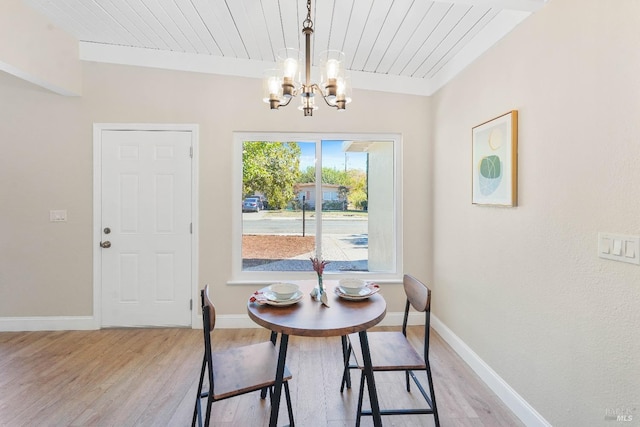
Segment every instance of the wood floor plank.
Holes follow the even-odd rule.
[[[16,332],[0,333],[0,425],[11,427],[42,425],[54,427],[81,426],[190,426],[203,350],[202,330],[184,329],[105,329],[97,331]],[[354,425],[359,372],[353,372],[353,389],[339,392],[342,370],[340,337],[320,338],[290,337],[287,364],[294,376],[290,383],[296,424],[305,427],[337,427]],[[521,426],[519,421],[436,333],[432,332],[431,361],[442,426],[470,427]],[[267,426],[270,412],[269,399],[261,400],[257,392],[213,404],[212,417],[215,426]],[[419,404],[424,402],[404,390],[404,376],[391,373],[375,373],[381,405]],[[215,330],[212,344],[214,351],[269,340],[269,331],[257,328]],[[383,417],[383,424],[402,427],[433,426],[433,416]],[[288,424],[284,394],[280,410],[280,425]],[[422,341],[412,326],[409,336],[414,344]],[[364,417],[362,426],[372,426],[371,417]]]

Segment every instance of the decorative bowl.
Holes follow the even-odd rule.
[[[358,295],[359,293],[366,284],[363,280],[354,278],[339,279],[339,287],[346,293],[350,295]]]
[[[284,300],[289,299],[299,290],[299,286],[295,284],[281,282],[283,283],[275,283],[269,286],[269,290],[275,295],[277,299]]]

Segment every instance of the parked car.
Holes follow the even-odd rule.
[[[245,198],[243,202],[242,208],[242,212],[259,212],[261,207],[260,204],[261,206],[260,200],[257,198],[249,197],[251,198]]]
[[[268,209],[268,205],[267,201],[265,197],[261,195],[252,195],[247,197],[256,198],[258,201],[260,210],[263,210]]]

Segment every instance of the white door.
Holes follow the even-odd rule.
[[[101,240],[100,247],[102,326],[191,326],[191,223],[192,219],[191,204],[192,133],[187,131],[103,130],[101,136]]]

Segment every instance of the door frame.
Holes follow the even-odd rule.
[[[191,245],[191,281],[190,285],[192,302],[191,317],[191,327],[196,328],[198,317],[197,309],[199,297],[198,292],[198,273],[199,247],[198,240],[199,220],[198,199],[199,201],[198,180],[199,126],[195,124],[164,124],[94,123],[93,128],[93,314],[94,328],[99,330],[102,326],[102,310],[101,249],[99,245],[102,238],[101,228],[102,198],[101,184],[102,180],[102,131],[106,130],[125,131],[171,131],[190,132],[193,150],[192,156],[191,183],[192,234]]]

